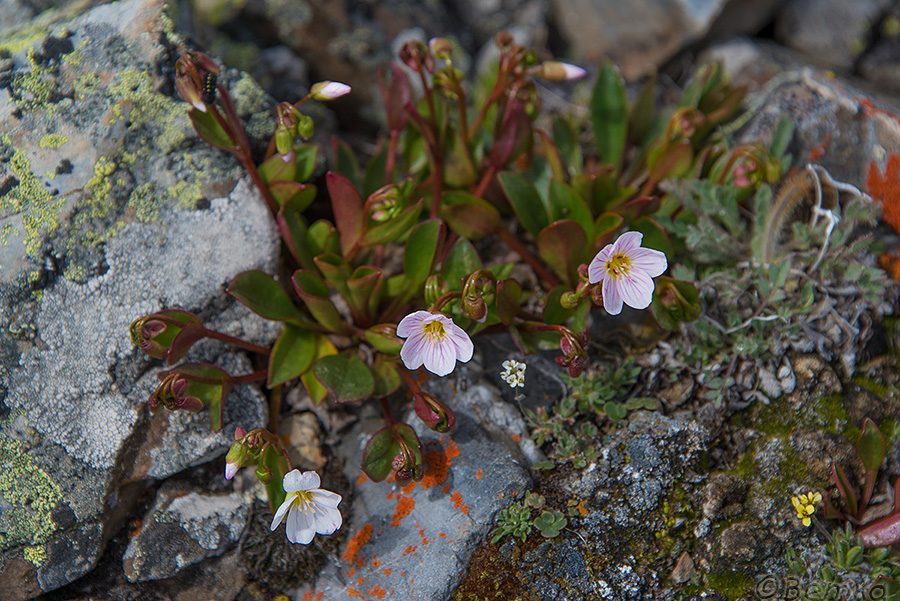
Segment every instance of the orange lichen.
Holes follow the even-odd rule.
[[[399,526],[402,520],[408,516],[415,506],[415,500],[409,497],[401,497],[396,504],[394,514],[391,521],[391,526],[395,527]]]
[[[576,508],[579,513],[582,517],[587,516],[589,512],[586,508],[585,506],[586,504],[586,500],[582,500],[577,504]]]
[[[352,588],[348,588],[348,595],[349,597],[353,597],[364,598],[360,593]]]
[[[357,556],[361,547],[370,541],[374,530],[372,525],[367,523],[348,541],[347,548],[342,558],[349,563],[353,563]]]
[[[360,576],[357,580],[357,585],[360,586],[364,583],[365,579],[365,577],[364,576]]]
[[[385,498],[388,500],[392,500],[394,495],[394,491],[392,490],[387,494]]]
[[[450,485],[449,484],[445,484],[441,489],[441,492],[445,494],[447,494],[448,493],[450,489]]]
[[[416,554],[414,553],[417,549],[417,545],[410,545],[403,551],[402,555],[407,555],[411,553]]]
[[[386,576],[390,576],[391,574],[391,568],[384,568],[384,575]]]
[[[900,280],[900,255],[887,253],[878,257],[878,265],[890,275],[890,277],[896,280]]]
[[[373,558],[371,563],[372,567],[377,568],[380,566],[380,560],[376,559],[377,556],[373,555]]]
[[[827,134],[825,141],[821,144],[811,149],[809,153],[809,161],[817,161],[822,158],[825,154],[831,140],[831,136]]]
[[[321,601],[324,595],[324,592],[309,591],[303,595],[303,601]]]
[[[356,567],[351,567],[347,574],[347,578],[350,578],[354,576],[356,572]]]
[[[457,491],[451,496],[451,500],[454,506],[465,514],[468,515],[469,508],[468,505],[463,505],[463,501],[460,493]]]
[[[440,537],[445,539],[447,538],[445,533],[441,532],[439,534]]]
[[[383,599],[386,593],[386,591],[377,585],[371,589],[368,589],[367,592],[370,595],[379,599]]]
[[[900,156],[894,153],[890,153],[883,175],[879,171],[878,167],[874,161],[869,164],[867,183],[868,192],[874,199],[882,201],[884,221],[896,231],[900,233]]]
[[[482,478],[483,470],[479,469],[480,470],[476,470],[476,480],[480,480]]]

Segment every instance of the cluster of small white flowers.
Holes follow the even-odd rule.
[[[501,372],[501,377],[511,388],[524,387],[525,381],[525,375],[526,365],[513,360],[508,360],[501,363],[505,371]]]

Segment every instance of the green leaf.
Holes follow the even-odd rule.
[[[698,291],[692,282],[673,279],[661,275],[656,281],[651,308],[654,316],[661,327],[667,330],[673,331],[678,329],[679,323],[693,321],[700,317],[701,310]]]
[[[396,391],[401,385],[401,378],[394,363],[380,353],[376,355],[372,370],[375,382],[375,386],[373,396],[381,398],[389,395]]]
[[[236,298],[243,304],[256,313],[264,318],[276,321],[292,321],[298,323],[308,322],[303,314],[293,303],[282,287],[269,275],[260,271],[248,271],[237,274],[226,291]]]
[[[404,248],[404,273],[408,290],[418,292],[424,282],[430,274],[437,257],[437,252],[443,243],[444,233],[443,225],[440,219],[430,219],[419,224],[412,230]]]
[[[279,206],[292,203],[294,210],[301,214],[312,203],[316,196],[316,187],[312,185],[308,185],[293,181],[277,181],[269,184],[269,189]]]
[[[288,380],[298,377],[309,369],[315,359],[316,349],[315,333],[307,329],[288,324],[280,334],[273,347],[269,357],[267,386],[271,388]]]
[[[627,417],[628,410],[621,404],[613,402],[606,402],[603,408],[605,414],[614,422],[618,422]]]
[[[349,296],[349,290],[347,286],[347,282],[351,276],[351,267],[340,255],[332,253],[324,253],[314,258],[314,263],[327,282],[337,290],[340,294],[346,298]]]
[[[632,109],[629,120],[628,139],[633,145],[639,145],[645,140],[650,132],[656,115],[657,74],[655,70],[644,83],[637,101]]]
[[[441,217],[446,221],[449,228],[458,235],[471,239],[478,239],[496,233],[502,224],[499,212],[494,206],[482,200],[464,192],[446,192],[442,195],[441,210]]]
[[[607,61],[601,68],[594,86],[591,101],[591,121],[597,150],[601,159],[614,165],[617,173],[620,167],[625,145],[628,122],[628,107],[624,81],[614,66]]]
[[[296,153],[283,156],[277,153],[264,161],[258,168],[259,175],[268,186],[276,182],[294,182],[297,171]]]
[[[328,287],[322,279],[313,272],[301,269],[296,271],[292,278],[295,289],[312,314],[315,320],[328,330],[332,332],[340,332],[342,324],[341,316],[330,299]]]
[[[536,238],[541,230],[548,226],[550,222],[549,213],[533,184],[527,179],[517,173],[505,172],[498,175],[499,180],[509,202],[525,229]]]
[[[592,248],[598,251],[607,244],[612,243],[616,232],[621,228],[624,223],[623,217],[616,213],[611,213],[607,212],[598,216],[594,224],[593,233],[594,231],[594,239],[592,243]]]
[[[574,287],[578,280],[577,268],[580,263],[584,262],[588,241],[585,232],[577,222],[567,219],[563,219],[553,223],[539,233],[537,240],[537,245],[540,256],[570,287]]]
[[[337,355],[329,355],[318,360],[313,367],[313,371],[316,377],[338,403],[344,403],[364,400],[372,396],[375,388],[375,382],[372,372],[361,359],[351,352],[345,352]]]
[[[172,365],[182,359],[194,344],[207,336],[207,329],[198,321],[194,320],[187,320],[181,329],[177,334],[172,341],[167,354],[167,364]]]
[[[302,182],[308,181],[313,174],[315,170],[318,154],[318,146],[309,144],[297,144],[294,148],[296,155],[296,168],[295,181]]]
[[[210,111],[203,112],[193,108],[189,111],[189,116],[195,129],[200,137],[213,146],[220,149],[232,151],[236,151],[238,146],[232,135],[219,122]]]
[[[567,525],[567,520],[560,511],[549,511],[545,510],[534,522],[534,526],[538,529],[543,537],[548,538],[552,538],[558,536],[563,528]]]
[[[447,255],[442,264],[441,274],[451,290],[462,290],[462,280],[483,267],[482,263],[474,247],[470,241],[464,238],[459,238]]]
[[[564,286],[557,286],[548,293],[545,299],[543,317],[546,324],[560,325],[564,324],[575,314],[575,309],[567,309],[563,307],[560,302],[560,298],[564,292],[571,292],[571,288]]]
[[[845,473],[840,466],[832,462],[832,476],[840,495],[844,501],[851,516],[856,516],[859,508],[856,494]]]
[[[367,266],[359,266],[347,281],[347,286],[349,294],[346,299],[355,315],[362,317],[364,321],[368,321],[376,312],[381,299],[382,287],[384,280],[381,270]]]
[[[574,189],[566,183],[553,179],[550,183],[549,191],[550,215],[552,220],[570,219],[578,223],[586,233],[593,231],[593,217],[587,205]]]
[[[315,222],[308,228],[308,245],[311,253],[314,257],[326,253],[340,254],[340,245],[339,236],[336,229],[333,224],[328,221],[323,219]]]
[[[314,404],[317,405],[322,402],[328,393],[326,388],[321,384],[315,376],[312,369],[301,375],[301,381]],[[325,334],[315,333],[315,361],[324,357],[337,354],[337,349]]]
[[[569,123],[561,117],[555,116],[554,118],[552,131],[555,144],[563,161],[566,163],[567,173],[571,176],[581,172],[582,165],[583,161],[581,148],[576,135]]]
[[[364,205],[362,196],[349,179],[337,173],[329,172],[326,177],[327,186],[335,218],[336,228],[339,234],[342,254],[347,255],[360,239],[362,235],[365,222]]]
[[[413,226],[417,223],[420,212],[424,205],[424,199],[420,199],[417,203],[407,208],[403,212],[387,221],[369,228],[364,232],[359,240],[360,245],[367,247],[399,241],[407,235]]]
[[[390,183],[394,180],[385,181],[385,173],[387,158],[387,146],[382,144],[372,158],[368,161],[363,178],[363,196],[368,197],[373,193],[382,187]]]
[[[772,136],[772,140],[769,151],[775,159],[780,159],[785,154],[793,136],[794,128],[793,123],[789,116],[784,116],[778,123]]]
[[[478,177],[478,173],[470,151],[463,138],[461,132],[454,130],[448,136],[443,163],[443,176],[444,184],[451,188],[465,188],[475,183]]]
[[[856,444],[857,450],[866,472],[865,488],[860,506],[863,510],[867,505],[872,493],[878,471],[883,463],[886,454],[887,446],[883,435],[873,421],[867,417],[864,421],[863,427]]]
[[[257,471],[257,476],[264,474],[260,479],[266,490],[271,510],[273,513],[279,508],[286,498],[286,493],[283,487],[283,482],[284,476],[288,471],[288,467],[284,457],[275,446],[269,445],[265,449],[261,454],[258,462]]]
[[[280,232],[290,253],[303,268],[314,270],[313,255],[309,246],[310,235],[305,221],[301,214],[307,200],[303,194],[298,194],[280,207],[276,220]],[[315,186],[307,186],[307,190],[311,188],[313,197],[315,194]]]
[[[393,459],[401,452],[398,440],[402,440],[412,452],[415,464],[420,467],[423,462],[423,452],[421,443],[413,430],[407,423],[397,423],[393,425],[385,427],[374,434],[367,444],[364,450],[361,468],[372,481],[379,482],[385,479],[391,472],[391,466]]]
[[[335,158],[335,171],[350,181],[355,188],[359,190],[359,172],[358,161],[351,147],[345,142],[333,137],[333,147]]]
[[[496,309],[499,319],[506,325],[510,325],[519,312],[522,293],[521,285],[514,279],[505,279],[497,281],[496,292]]]

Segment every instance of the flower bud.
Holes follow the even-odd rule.
[[[176,89],[184,100],[202,112],[206,112],[207,106],[205,99],[212,94],[205,93],[205,83],[212,81],[219,73],[218,67],[210,57],[202,53],[194,52],[186,52],[176,61],[175,84]]]
[[[602,287],[600,284],[591,286],[591,298],[593,303],[598,306],[603,306]]]
[[[315,100],[324,101],[330,101],[345,95],[352,91],[350,86],[339,82],[329,81],[317,82],[312,86],[310,94]]]
[[[584,69],[567,63],[556,61],[547,61],[541,64],[540,74],[543,78],[553,81],[567,81],[579,79],[585,76],[588,72]]]
[[[574,292],[569,291],[562,294],[560,298],[560,304],[563,308],[568,309],[575,309],[579,303],[579,299]]]
[[[261,463],[257,465],[256,475],[260,482],[265,485],[270,483],[273,477],[270,469]]]
[[[313,120],[310,116],[303,114],[299,114],[299,117],[297,125],[297,134],[304,139],[308,139],[312,137],[314,133],[314,124]]]
[[[403,345],[404,341],[396,335],[396,324],[379,324],[369,328],[365,332],[366,341],[377,350],[386,354],[394,356],[398,355]]]
[[[416,462],[416,455],[403,438],[397,440],[400,452],[393,458],[391,466],[394,472],[396,481],[400,486],[404,486],[414,479],[419,481],[424,473],[424,464]]]
[[[429,42],[429,47],[432,53],[438,58],[445,60],[449,58],[453,50],[452,42],[449,39],[441,37],[434,37]]]
[[[421,392],[414,395],[414,410],[419,418],[432,430],[439,433],[447,433],[455,426],[455,416],[452,410],[433,396]]]
[[[486,319],[488,309],[484,299],[478,294],[464,295],[461,299],[461,308],[464,315],[480,323],[484,323]]]
[[[582,373],[584,369],[585,361],[582,356],[575,356],[571,361],[568,366],[568,373],[571,378],[578,378]]]
[[[188,382],[180,373],[173,373],[166,376],[154,392],[149,396],[148,403],[151,412],[156,412],[161,405],[170,410],[176,410],[181,409],[196,412],[203,411],[203,402],[191,395],[187,394]]]
[[[424,292],[425,300],[425,304],[429,306],[433,305],[439,298],[449,290],[449,285],[445,282],[440,274],[433,274],[426,279]]]

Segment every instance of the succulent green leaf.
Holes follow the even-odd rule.
[[[360,245],[367,247],[399,241],[406,236],[418,220],[419,215],[424,205],[424,199],[420,199],[417,203],[409,207],[392,219],[369,228],[364,232],[359,240]]]
[[[284,501],[286,497],[286,493],[283,487],[283,483],[284,475],[289,471],[288,466],[283,455],[273,446],[267,446],[260,456],[257,467],[257,474],[265,473],[267,478],[261,480],[266,490],[271,511],[274,513]]]
[[[272,276],[260,271],[248,271],[237,274],[226,291],[250,309],[264,318],[276,321],[287,321],[306,322],[305,317],[299,309],[293,303],[281,285],[276,282]]]
[[[297,144],[294,148],[296,155],[296,166],[295,181],[302,182],[308,181],[312,176],[315,171],[318,154],[318,146],[309,144]]]
[[[628,123],[628,105],[624,82],[621,76],[611,63],[607,62],[601,66],[594,86],[590,105],[592,129],[594,133],[595,145],[601,159],[615,166],[615,173],[619,170],[625,145]]]
[[[442,222],[438,219],[430,219],[419,224],[412,230],[404,248],[404,273],[409,291],[418,291],[430,273],[436,259],[437,252],[443,243],[444,231]]]
[[[877,473],[884,461],[887,448],[884,436],[873,421],[867,417],[864,421],[863,427],[856,444],[859,456],[864,466],[866,474],[865,488],[860,506],[864,509],[868,503],[873,490]]]
[[[374,394],[375,384],[374,376],[368,366],[352,352],[345,352],[340,354],[327,356],[320,359],[314,364],[313,371],[316,377],[338,403],[344,403],[364,400]]]
[[[323,327],[332,332],[341,332],[341,316],[330,299],[328,287],[320,277],[313,272],[301,269],[296,271],[292,278],[295,289],[313,316]]]
[[[570,287],[574,287],[578,280],[577,269],[579,264],[584,262],[588,242],[586,233],[577,222],[567,219],[562,219],[553,223],[541,231],[537,238],[537,245],[540,256]]]
[[[295,211],[302,213],[314,201],[316,194],[316,187],[312,185],[304,184],[294,181],[277,181],[269,184],[269,190],[279,206],[291,203]]]
[[[504,279],[497,282],[496,291],[496,310],[500,321],[506,325],[510,325],[519,313],[522,294],[522,288],[518,281],[514,279]]]
[[[347,300],[354,314],[368,319],[375,314],[381,299],[382,286],[385,281],[381,270],[363,265],[354,270],[347,282],[348,295]]]
[[[321,384],[315,376],[312,369],[310,369],[301,375],[301,381],[314,404],[317,405],[323,401],[328,393],[327,389]],[[338,351],[328,337],[322,334],[315,333],[315,360],[332,355],[336,355]]]
[[[662,276],[657,278],[651,308],[654,316],[661,327],[671,331],[677,330],[679,323],[693,321],[699,318],[701,310],[698,291],[692,282]]]
[[[275,182],[294,182],[297,172],[297,165],[296,154],[282,155],[275,153],[261,164],[258,168],[259,174],[267,185],[271,185]]]
[[[442,195],[441,210],[441,215],[451,230],[458,235],[471,239],[478,239],[495,233],[502,226],[499,211],[492,205],[478,198],[463,192],[447,192]]]
[[[347,255],[360,239],[363,233],[365,219],[363,198],[358,190],[349,179],[337,173],[329,172],[326,177],[327,186],[335,218],[336,228],[339,234],[342,254]]]
[[[385,427],[374,434],[367,444],[363,453],[362,468],[368,478],[376,482],[384,480],[391,472],[391,466],[393,459],[400,451],[398,440],[402,440],[413,453],[416,464],[421,466],[423,459],[422,446],[413,429],[404,422]]]
[[[555,116],[553,123],[553,139],[560,155],[566,166],[567,175],[572,176],[581,172],[583,161],[581,148],[576,135],[569,123],[561,117]]]
[[[298,377],[309,369],[315,359],[316,351],[316,343],[315,334],[310,330],[287,324],[275,342],[269,357],[267,386],[270,388],[289,380]]]
[[[849,513],[853,516],[857,515],[859,507],[857,497],[855,492],[842,468],[838,465],[832,462],[832,476],[840,495],[844,501]]]
[[[536,238],[541,230],[550,224],[549,212],[533,184],[520,174],[509,172],[499,173],[498,178],[509,202],[525,229]]]
[[[373,395],[380,398],[391,394],[399,388],[402,382],[396,366],[393,362],[388,359],[383,355],[377,353],[372,368],[375,384]]]
[[[461,290],[462,286],[462,280],[477,270],[483,267],[482,263],[474,247],[470,241],[464,238],[459,238],[447,255],[443,262],[441,270],[441,274],[449,286],[451,290]]]
[[[349,145],[345,142],[333,137],[333,148],[335,159],[335,171],[350,181],[354,188],[359,189],[359,163],[355,154]]]
[[[200,137],[213,146],[223,150],[236,151],[238,147],[237,143],[229,132],[224,128],[210,111],[203,112],[193,108],[189,111],[189,116],[195,129]]]
[[[628,140],[635,145],[639,145],[647,138],[657,114],[656,107],[657,81],[657,75],[654,70],[643,85],[639,96],[630,114],[628,132]]]
[[[306,204],[305,191],[282,204],[276,217],[276,221],[280,232],[290,253],[303,268],[314,270],[316,269],[313,259],[313,254],[309,246],[310,237],[306,222],[301,213]],[[312,195],[315,196],[315,186],[307,186],[307,190],[312,189]]]
[[[573,187],[557,179],[552,179],[549,188],[550,214],[552,220],[570,219],[578,223],[586,233],[593,231],[593,217],[590,210],[585,202]]]
[[[308,245],[311,253],[314,257],[324,253],[329,253],[340,254],[340,244],[339,235],[336,229],[332,223],[326,220],[318,220],[311,225],[308,230]]]

